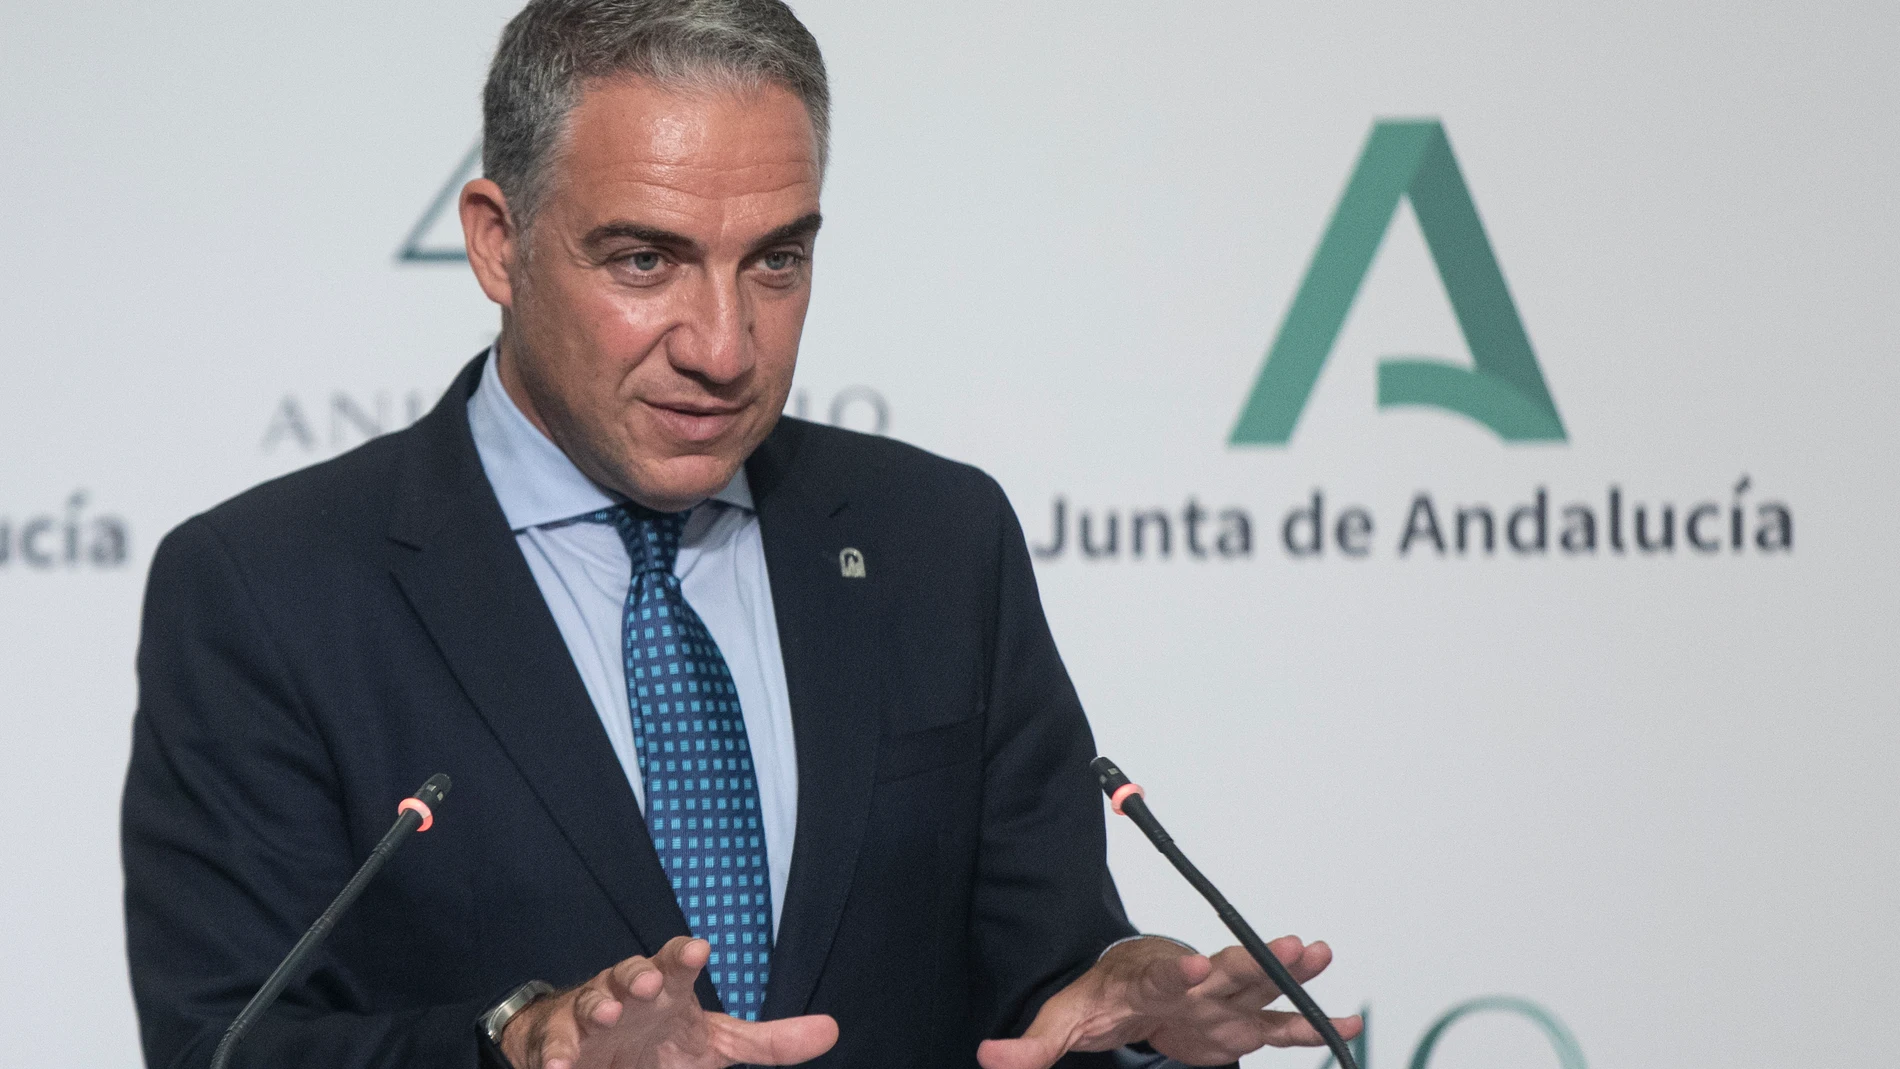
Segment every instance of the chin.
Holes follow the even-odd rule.
[[[656,465],[643,466],[648,477],[636,481],[640,493],[633,496],[642,503],[666,511],[682,511],[710,498],[726,487],[742,463],[702,456],[686,456],[663,461]]]

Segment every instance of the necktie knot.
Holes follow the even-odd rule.
[[[634,577],[653,572],[671,574],[675,566],[687,513],[663,513],[629,502],[598,511],[586,517],[590,522],[610,523],[619,534],[629,554]]]

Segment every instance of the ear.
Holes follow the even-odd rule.
[[[459,210],[469,262],[481,288],[490,299],[505,309],[512,309],[513,286],[509,271],[515,264],[519,236],[503,193],[497,184],[484,177],[469,182],[460,193]]]

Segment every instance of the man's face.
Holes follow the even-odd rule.
[[[681,511],[718,492],[774,426],[788,394],[809,297],[820,182],[812,127],[802,102],[789,90],[681,92],[632,79],[593,84],[570,113],[565,147],[553,159],[546,195],[527,233],[492,239],[494,267],[485,272],[475,232],[469,232],[471,256],[486,291],[505,307],[499,371],[515,402],[590,478],[653,509]],[[468,221],[473,182],[464,196],[465,227]]]

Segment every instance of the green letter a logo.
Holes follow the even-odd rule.
[[[1430,120],[1377,122],[1230,437],[1230,444],[1286,444],[1403,196],[1408,196],[1473,357],[1473,368],[1427,359],[1384,359],[1378,370],[1378,405],[1423,405],[1459,412],[1487,426],[1507,441],[1564,441],[1566,434],[1440,122]]]

